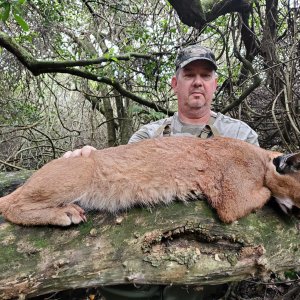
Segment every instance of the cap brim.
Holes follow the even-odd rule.
[[[202,60],[210,62],[214,69],[215,70],[217,70],[217,66],[214,61],[208,58],[202,57],[193,57],[183,62],[179,65],[177,69],[179,68],[183,68],[184,67],[190,63],[197,60]]]

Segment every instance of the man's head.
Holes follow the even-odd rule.
[[[217,87],[217,77],[215,72],[217,68],[214,55],[209,49],[198,45],[192,45],[194,46],[189,46],[181,50],[178,55],[176,61],[176,74],[172,79],[172,87],[178,99],[178,112],[181,119],[197,119],[210,114],[211,103],[213,98],[214,93]]]

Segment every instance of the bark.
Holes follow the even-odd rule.
[[[100,212],[88,212],[88,222],[80,225],[67,228],[49,227],[23,227],[8,223],[0,218],[0,299],[11,299],[22,296],[29,297],[74,288],[130,283],[147,284],[195,284],[199,285],[218,284],[240,280],[254,276],[263,278],[271,272],[300,269],[299,242],[299,234],[296,221],[291,218],[283,217],[270,207],[266,207],[258,212],[229,225],[222,224],[205,201],[195,201],[186,205],[176,202],[168,206],[158,206],[150,209],[136,208],[115,216]],[[0,175],[0,188],[2,192],[7,192],[11,185],[15,186],[26,178],[30,173],[15,172]]]
[[[107,145],[108,147],[112,147],[117,145],[116,128],[114,114],[110,99],[108,98],[104,99],[103,100],[103,110],[104,116],[106,120],[107,133],[108,141]]]
[[[277,34],[278,12],[278,0],[266,0],[266,17],[265,24],[263,30],[263,36],[261,44],[261,54],[263,55],[266,65],[269,69],[267,71],[267,80],[269,84],[275,95],[277,95],[281,92],[283,88],[282,77],[279,66],[277,66],[280,60],[278,58],[276,49],[277,45]]]
[[[126,98],[124,100],[123,97],[119,95],[115,95],[115,100],[117,111],[119,127],[120,135],[119,133],[120,139],[120,144],[127,144],[129,140],[133,133],[132,127],[133,129],[132,119],[129,115],[128,110],[129,106],[129,102],[130,100]]]

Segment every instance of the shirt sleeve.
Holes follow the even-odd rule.
[[[258,134],[247,124],[239,120],[238,119],[236,124],[238,127],[236,138],[247,142],[251,144],[253,144],[259,146],[258,139]]]
[[[250,131],[248,136],[246,140],[248,143],[253,144],[259,146],[258,137],[258,135],[252,128],[251,131]]]
[[[220,135],[225,137],[229,137],[242,140],[255,145],[259,146],[258,139],[258,135],[249,125],[244,122],[243,121],[226,116],[220,113],[218,113],[214,126],[216,127],[219,132]]]
[[[128,144],[135,143],[141,141],[145,139],[149,139],[152,137],[149,134],[149,132],[146,126],[142,126],[141,128],[132,135],[128,142]]]
[[[129,144],[141,141],[145,139],[148,139],[156,137],[156,135],[160,127],[164,124],[167,119],[160,119],[160,120],[152,122],[143,126],[136,132],[132,135],[128,142],[128,144]]]

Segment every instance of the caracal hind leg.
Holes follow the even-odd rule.
[[[72,224],[78,224],[86,221],[86,217],[82,208],[75,204],[70,204],[63,206],[59,207],[39,208],[35,209],[33,208],[29,209],[25,206],[17,205],[12,206],[5,212],[4,217],[10,221],[17,224],[26,225],[49,225],[68,226]]]
[[[270,198],[271,194],[270,190],[265,187],[261,187],[260,189],[254,190],[250,193],[246,195],[244,194],[237,197],[229,197],[221,202],[223,203],[216,208],[217,212],[221,220],[227,223],[229,223],[234,221],[245,216],[246,216],[252,212],[256,211],[262,207]]]

